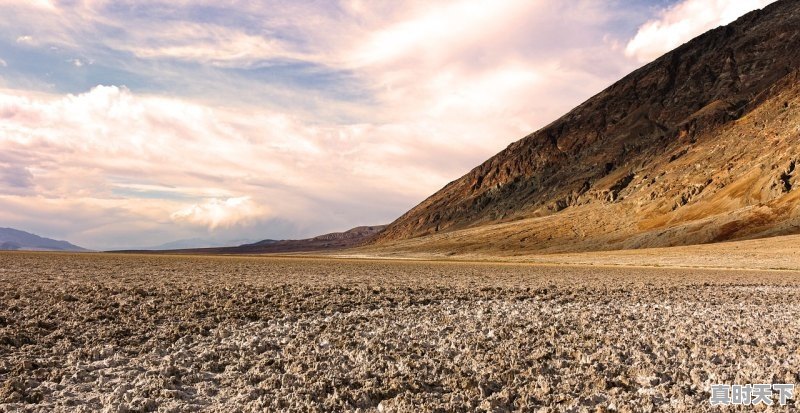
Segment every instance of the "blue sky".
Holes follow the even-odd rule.
[[[303,237],[364,224],[388,223],[427,196],[514,141],[548,123],[630,71],[700,33],[768,4],[769,0],[604,1],[459,0],[425,1],[227,1],[223,8],[218,1],[0,0],[0,102],[0,224],[101,249],[158,244],[182,238],[250,239]]]

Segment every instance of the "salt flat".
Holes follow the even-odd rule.
[[[800,272],[780,271],[549,265],[540,264],[260,257],[164,256],[97,254],[1,253],[0,268],[0,411],[426,411],[718,411],[707,403],[711,383],[794,383],[798,382],[800,333]]]

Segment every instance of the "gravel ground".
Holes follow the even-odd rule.
[[[249,257],[183,257],[92,254],[4,253],[0,254],[0,411],[159,411],[172,412],[195,411],[381,411],[577,411],[731,411],[708,404],[710,384],[797,383],[800,370],[800,321],[800,274],[787,272],[727,271],[461,263],[339,260]]]

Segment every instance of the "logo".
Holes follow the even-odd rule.
[[[763,404],[769,406],[773,405],[775,401],[773,397],[777,392],[777,397],[778,404],[782,406],[787,404],[788,400],[793,398],[794,384],[755,384],[737,385],[715,384],[711,387],[709,403],[713,406],[744,405],[746,406]]]

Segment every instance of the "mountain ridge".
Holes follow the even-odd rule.
[[[261,254],[330,251],[356,247],[366,243],[384,229],[386,225],[378,225],[374,226],[359,226],[346,231],[329,233],[309,238],[296,240],[279,240],[267,239],[253,243],[230,247],[198,248],[151,251],[146,252],[201,254]],[[118,252],[141,252],[138,250],[115,251]]]
[[[182,249],[205,248],[228,247],[252,243],[257,241],[246,239],[219,240],[213,239],[196,237],[192,238],[179,239],[160,244],[147,247],[132,248],[138,250],[159,250]]]
[[[800,11],[797,2],[782,0],[750,13],[732,23],[703,34],[628,75],[543,128],[519,140],[432,195],[388,226],[373,242],[376,247],[406,244],[412,239],[430,237],[444,250],[448,233],[478,231],[471,235],[485,243],[504,242],[477,230],[482,227],[519,222],[518,233],[504,235],[518,243],[508,249],[571,250],[680,245],[736,239],[759,234],[795,232],[796,204],[775,201],[793,193],[796,141],[798,68],[800,64]],[[745,211],[770,204],[780,210],[768,217]],[[714,219],[705,228],[699,223],[721,213],[736,214],[736,220]],[[776,137],[772,148],[752,147],[755,141]],[[688,225],[683,234],[662,235],[671,229]],[[732,147],[748,146],[738,160]],[[740,182],[748,174],[760,176],[753,182]],[[743,185],[736,195],[725,189]],[[718,155],[706,160],[703,152]],[[775,155],[770,163],[763,155]],[[470,244],[467,235],[461,244]],[[738,141],[730,135],[741,135]]]
[[[70,251],[79,252],[88,250],[65,241],[56,240],[39,236],[28,232],[12,228],[4,228],[0,227],[0,249],[5,251],[14,250],[37,251]]]

